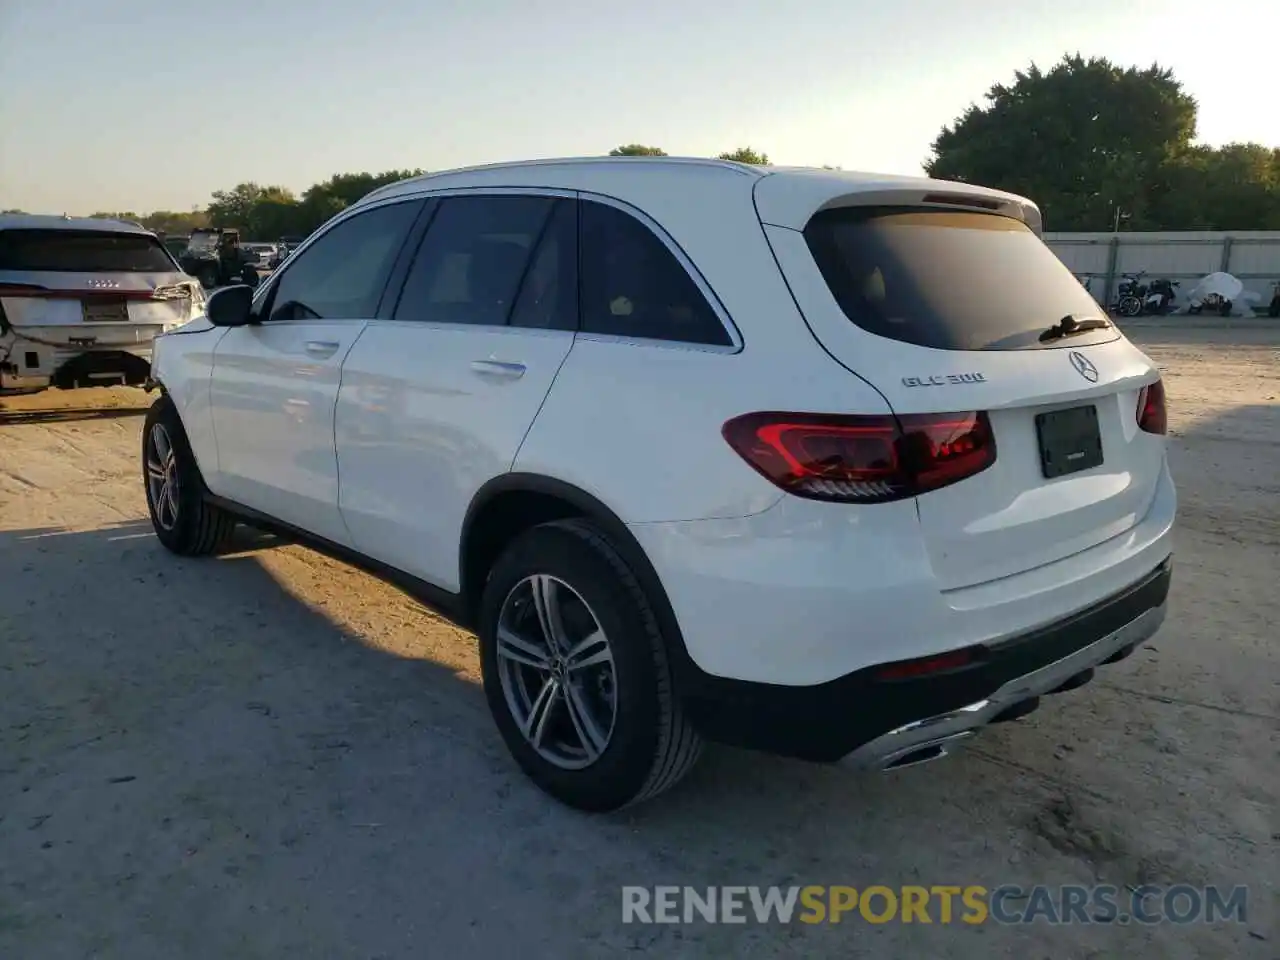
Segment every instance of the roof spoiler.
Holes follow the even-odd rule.
[[[964,185],[906,179],[898,180],[888,178],[872,183],[843,183],[824,178],[797,177],[787,178],[769,176],[756,182],[755,201],[761,221],[767,224],[801,231],[813,216],[823,210],[853,206],[903,206],[936,207],[987,212],[1014,218],[1023,222],[1039,236],[1044,231],[1040,209],[1032,202],[1016,195],[984,188],[968,188]]]

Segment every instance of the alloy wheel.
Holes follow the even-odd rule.
[[[163,424],[155,423],[151,428],[148,439],[146,461],[148,495],[158,524],[165,530],[172,530],[178,521],[179,483],[175,452],[169,435]]]
[[[609,744],[617,717],[617,681],[611,646],[597,616],[578,592],[564,581],[550,575],[536,574],[519,581],[505,598],[498,617],[496,649],[499,680],[511,716],[523,736],[541,758],[562,769],[584,769],[597,761]]]

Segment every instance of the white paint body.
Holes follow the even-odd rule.
[[[1061,349],[969,352],[927,349],[873,335],[850,323],[831,296],[798,231],[815,211],[832,202],[918,202],[926,193],[958,185],[820,171],[758,170],[715,161],[584,160],[495,166],[426,177],[381,189],[354,209],[444,193],[518,191],[608,199],[641,211],[665,232],[733,336],[732,348],[705,347],[557,331],[415,323],[367,318],[220,329],[201,320],[157,341],[154,374],[174,397],[210,490],[449,590],[458,590],[464,516],[482,485],[511,471],[569,483],[605,504],[633,532],[667,591],[692,660],[712,675],[788,685],[818,684],[866,666],[1019,634],[1093,605],[1148,573],[1170,554],[1176,497],[1166,464],[1164,437],[1138,430],[1137,392],[1159,376],[1149,360],[1114,329],[1074,338]],[[814,502],[785,494],[743,463],[720,435],[727,419],[756,410],[876,414],[989,410],[999,452],[995,464],[977,476],[911,499],[869,506]],[[1097,402],[1105,454],[1103,466],[1049,481],[1039,474],[1033,415],[1083,401]],[[1039,211],[1021,198],[965,186],[1038,228]],[[1090,383],[1068,361],[1071,350],[1085,353],[1099,373]],[[982,371],[982,382],[947,384],[947,376]],[[334,342],[329,356],[308,355],[307,343]],[[910,377],[941,381],[936,387],[907,387]],[[504,375],[505,363],[523,365],[521,376]],[[276,276],[307,255],[305,244]]]

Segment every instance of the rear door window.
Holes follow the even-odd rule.
[[[577,202],[572,200],[557,200],[543,231],[542,236],[535,248],[509,320],[510,326],[538,329],[576,330],[578,323]]]
[[[944,210],[852,207],[819,212],[804,229],[805,240],[831,292],[850,321],[873,334],[926,347],[953,350],[1014,350],[1040,347],[1039,335],[1069,315],[1077,319],[1104,316],[1098,305],[1055,254],[1023,222],[1001,215]],[[1056,340],[1047,346],[1087,342],[1087,336],[1072,341]]]
[[[0,270],[27,272],[109,273],[140,273],[177,272],[178,267],[157,238],[143,234],[117,233],[101,230],[47,229],[12,229],[0,231]]]
[[[733,344],[726,329],[684,266],[648,226],[624,211],[600,202],[584,201],[580,203],[580,257],[581,325],[584,332],[626,337],[725,346]]]
[[[449,197],[442,200],[410,268],[393,318],[397,320],[491,326],[507,325],[537,247],[557,201],[550,197],[515,195]]]

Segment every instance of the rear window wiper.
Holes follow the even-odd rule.
[[[1112,326],[1108,320],[1096,317],[1079,320],[1071,314],[1065,316],[1056,324],[1041,333],[1038,338],[1040,343],[1045,343],[1095,330],[1108,328]]]

